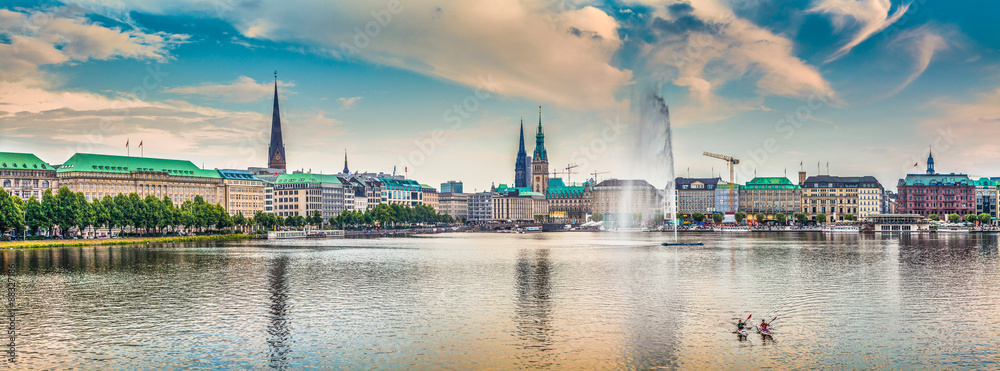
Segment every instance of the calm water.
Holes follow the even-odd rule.
[[[167,368],[290,369],[384,369],[388,368],[471,369],[553,368],[562,369],[731,368],[1000,368],[1000,270],[996,235],[890,237],[806,234],[759,236],[681,235],[684,239],[705,241],[705,246],[670,248],[657,245],[666,235],[563,233],[559,234],[452,234],[398,239],[259,242],[148,247],[101,247],[1,252],[6,272],[14,263],[14,317],[5,299],[2,324],[16,326],[15,353],[5,348],[3,361],[16,368],[153,369]],[[732,318],[752,314],[754,319],[777,317],[773,341],[754,336],[740,342],[732,332]]]

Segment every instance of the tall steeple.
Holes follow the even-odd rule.
[[[345,148],[345,153],[344,168],[342,172],[344,174],[350,174],[350,172],[348,166],[348,162],[347,151]]]
[[[539,122],[536,137],[536,146],[533,154],[531,170],[532,184],[532,191],[547,195],[549,181],[547,152],[544,146],[544,135],[541,120],[541,106],[539,106]]]
[[[930,147],[929,148],[929,153],[927,161],[927,168],[926,173],[929,174],[935,174],[934,163],[934,161]]]
[[[268,151],[268,167],[275,169],[286,169],[286,163],[285,152],[282,137],[278,96],[276,77],[276,71],[275,71],[273,107],[271,133],[270,143]]]
[[[529,187],[529,177],[528,173],[530,165],[528,161],[524,141],[524,137],[523,118],[521,118],[520,131],[519,148],[516,159],[515,166],[515,176],[514,187]]]

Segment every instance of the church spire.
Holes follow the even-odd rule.
[[[541,115],[541,106],[539,106],[539,121],[536,136],[536,146],[533,155],[533,162],[539,161],[543,161],[547,162],[547,154],[546,150],[544,146],[544,135],[542,126]]]
[[[931,147],[929,145],[929,153],[927,161],[927,169],[926,173],[929,174],[935,174],[934,163],[934,159],[933,159]]]
[[[345,174],[350,174],[350,172],[348,166],[348,161],[347,150],[345,149],[344,170],[341,172]]]
[[[517,153],[515,165],[515,176],[514,187],[528,187],[530,179],[529,170],[530,172],[530,163],[528,163],[524,140],[523,116],[520,123],[520,128],[519,149]]]
[[[286,169],[286,165],[285,152],[282,137],[278,96],[276,74],[275,70],[273,107],[271,133],[270,143],[268,151],[268,167],[275,169]]]

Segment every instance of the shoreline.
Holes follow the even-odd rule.
[[[129,245],[157,243],[186,242],[203,241],[227,241],[249,239],[255,239],[256,235],[240,234],[232,234],[228,235],[193,236],[173,237],[139,237],[133,238],[111,239],[45,240],[11,241],[6,241],[0,242],[0,250],[8,250],[38,248],[67,247],[104,246]]]

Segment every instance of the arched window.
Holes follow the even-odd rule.
[[[9,180],[4,180],[3,182],[3,186],[4,188],[8,188],[11,187],[11,181]]]
[[[41,186],[43,188],[49,188],[49,181],[42,181]]]

